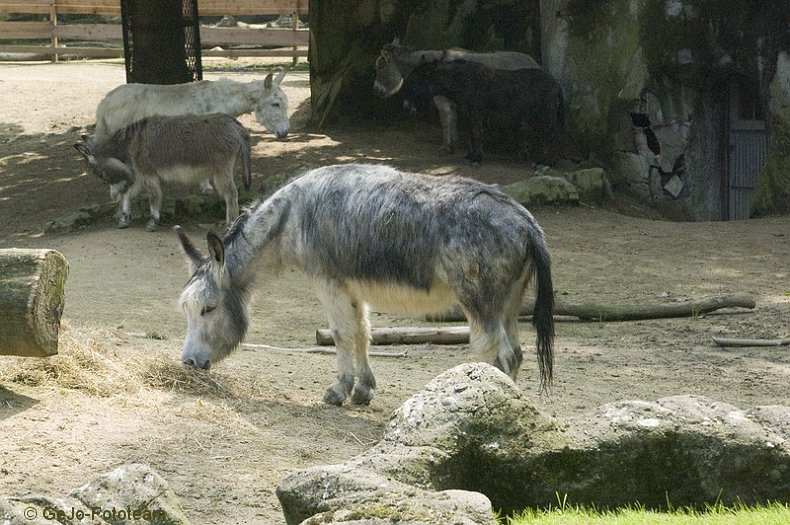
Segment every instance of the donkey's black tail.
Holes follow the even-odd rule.
[[[553,367],[554,357],[553,352],[554,332],[554,294],[552,281],[550,256],[547,249],[543,233],[538,226],[534,225],[535,230],[531,230],[530,241],[528,252],[533,265],[536,285],[536,298],[532,318],[532,323],[537,332],[536,348],[542,391],[547,392],[553,381]]]

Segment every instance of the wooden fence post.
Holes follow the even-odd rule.
[[[50,4],[50,22],[52,35],[51,38],[51,44],[53,48],[54,58],[54,62],[59,62],[59,56],[57,52],[58,43],[58,39],[56,31],[57,23],[57,4],[54,2]]]

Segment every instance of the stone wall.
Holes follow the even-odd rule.
[[[756,204],[765,211],[780,210],[790,185],[782,175],[788,159],[787,117],[788,97],[785,59],[790,42],[787,25],[790,21],[790,6],[778,3],[695,0],[603,0],[597,3],[580,0],[541,0],[543,66],[559,79],[566,92],[570,125],[581,156],[590,155],[605,165],[616,187],[627,189],[645,200],[674,211],[683,218],[716,219],[723,216],[721,191],[727,141],[724,132],[729,86],[736,79],[756,88],[764,107],[769,107],[769,128],[771,132],[766,173],[758,182]]]

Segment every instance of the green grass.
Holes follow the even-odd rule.
[[[699,525],[704,524],[727,525],[790,525],[790,506],[785,503],[772,503],[764,506],[753,507],[742,505],[731,507],[716,505],[700,510],[686,509],[677,509],[667,512],[651,511],[636,507],[608,511],[591,508],[573,507],[564,505],[546,510],[527,510],[522,514],[506,520],[508,525]]]

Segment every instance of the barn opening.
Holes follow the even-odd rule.
[[[734,76],[729,79],[725,101],[724,134],[723,138],[724,148],[723,170],[721,184],[721,220],[739,220],[749,218],[753,195],[758,175],[765,165],[767,149],[767,127],[758,89],[754,82],[743,76]]]

